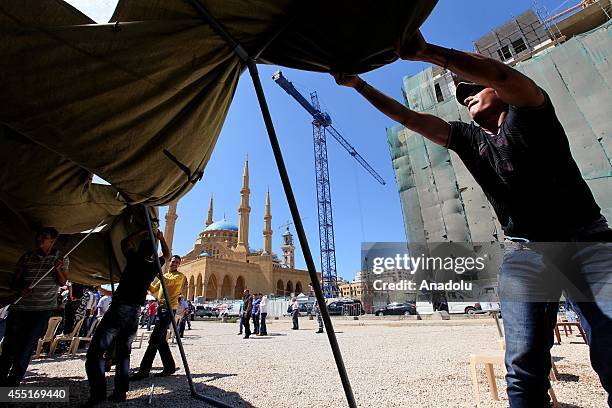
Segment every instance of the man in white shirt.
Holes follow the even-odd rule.
[[[299,325],[298,321],[299,313],[299,305],[296,298],[292,298],[292,303],[291,307],[292,313],[292,319],[293,325],[292,330],[299,330]]]
[[[112,296],[110,295],[104,295],[100,300],[98,303],[98,317],[102,317],[107,311],[110,305],[112,300]]]
[[[183,338],[184,334],[187,316],[185,315],[190,312],[189,311],[188,305],[181,295],[178,299],[178,303],[176,311],[176,316],[180,317],[179,328],[179,333],[181,338]]]
[[[267,336],[266,318],[267,314],[267,302],[268,300],[266,295],[263,295],[260,302],[259,307],[260,321],[259,332],[258,336]]]

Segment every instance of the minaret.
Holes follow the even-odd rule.
[[[208,212],[208,216],[205,225],[207,227],[213,223],[213,195],[211,192],[210,202]]]
[[[289,225],[287,225],[287,229],[283,235],[284,245],[281,246],[282,253],[283,259],[283,264],[287,267],[294,268],[295,264],[295,260],[294,255],[295,248],[293,245],[293,237],[289,229]]]
[[[242,187],[240,191],[241,197],[241,202],[239,210],[238,208],[239,217],[237,250],[243,252],[248,252],[248,241],[250,208],[249,203],[249,197],[250,193],[249,184],[248,159],[245,162],[243,177]]]
[[[265,210],[264,221],[264,228],[263,232],[264,240],[264,250],[262,255],[272,255],[272,232],[273,234],[271,220],[272,218],[271,213],[270,198],[270,194],[268,190],[266,198]]]
[[[164,237],[167,244],[169,248],[172,254],[173,239],[175,228],[176,221],[178,217],[176,213],[177,208],[178,200],[170,202],[168,210],[165,217],[166,222],[165,225]],[[168,268],[166,263],[164,271]]]

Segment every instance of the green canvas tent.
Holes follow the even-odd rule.
[[[2,172],[0,176],[0,287],[5,289],[19,255],[32,246],[32,228],[37,225],[55,226],[63,235],[66,248],[78,238],[78,233],[92,227],[105,217],[105,226],[73,254],[69,279],[82,282],[106,282],[112,270],[118,276],[124,261],[118,249],[119,240],[141,220],[128,207],[139,202],[151,206],[163,205],[187,193],[203,172],[214,147],[245,64],[228,45],[198,14],[187,0],[120,0],[109,24],[97,24],[62,0],[5,0],[0,3],[0,84],[0,135]],[[394,43],[409,40],[434,7],[436,0],[336,1],[262,0],[204,0],[200,3],[252,54],[267,44],[281,26],[285,28],[258,57],[257,62],[315,71],[365,72],[395,61]],[[108,181],[110,185],[92,184],[92,173]]]
[[[135,209],[163,205],[185,194],[201,178],[227,113],[241,73],[248,67],[318,303],[325,303],[255,63],[268,63],[306,70],[362,73],[393,61],[395,44],[409,41],[436,4],[436,0],[335,1],[270,0],[120,0],[109,24],[97,24],[61,0],[6,0],[0,3],[0,82],[4,86],[0,96],[0,154],[4,168],[0,181],[0,289],[6,289],[18,256],[32,245],[30,229],[36,225],[56,226],[63,234],[65,247],[70,247],[80,238],[80,232],[104,219],[105,225],[72,254],[69,279],[80,282],[102,282],[119,273],[125,261],[117,247],[121,239],[145,221],[151,237],[153,233],[149,214]],[[320,309],[349,407],[357,406],[326,306]],[[177,340],[192,396],[219,407],[227,404],[196,392],[179,335]],[[111,185],[92,184],[92,174],[99,175]],[[179,332],[172,318],[175,334]]]

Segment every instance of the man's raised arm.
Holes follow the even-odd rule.
[[[449,124],[442,119],[432,115],[418,112],[411,110],[392,98],[389,97],[367,83],[356,75],[349,75],[341,73],[332,73],[335,79],[338,84],[356,89],[362,95],[374,106],[384,114],[407,128],[420,134],[432,141],[443,146],[447,146],[448,142],[449,128]]]
[[[427,43],[419,30],[411,41],[397,51],[399,57],[406,60],[428,62],[448,69],[459,76],[475,83],[489,88],[493,88],[504,102],[517,107],[537,107],[542,105],[545,101],[544,95],[535,82],[523,74],[500,61],[477,54],[454,50]]]
[[[167,262],[170,260],[171,256],[171,252],[169,248],[161,231],[162,230],[158,230],[156,234],[156,237],[159,241],[161,246],[162,252],[162,256],[165,260]]]

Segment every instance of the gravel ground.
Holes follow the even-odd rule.
[[[474,403],[468,361],[469,353],[496,349],[497,330],[492,319],[436,321],[405,321],[386,319],[363,319],[356,321],[340,318],[334,321],[338,339],[358,405],[364,407],[473,407]],[[236,407],[344,407],[346,403],[326,335],[314,333],[316,322],[301,318],[301,331],[290,330],[290,320],[269,321],[269,336],[243,340],[237,334],[237,325],[198,321],[192,323],[192,330],[185,332],[184,343],[196,389]],[[554,345],[553,352],[561,378],[554,386],[559,401],[566,407],[606,407],[605,394],[589,364],[587,347],[577,337],[563,338],[563,345]],[[88,391],[84,368],[84,352],[73,358],[63,356],[33,360],[23,386],[70,386],[70,405],[76,406],[88,399]],[[187,381],[182,369],[171,377],[132,383],[126,406],[174,407],[207,405],[190,397]],[[484,369],[480,366],[481,407],[508,407],[501,367],[496,368],[497,381],[501,402],[490,400]],[[137,367],[146,347],[146,341],[141,349],[133,349],[131,367]],[[162,368],[158,356],[154,364],[154,372]],[[180,361],[178,347],[172,346],[176,361]],[[152,404],[148,403],[152,382],[154,386]],[[110,392],[112,380],[111,374],[107,378]]]

